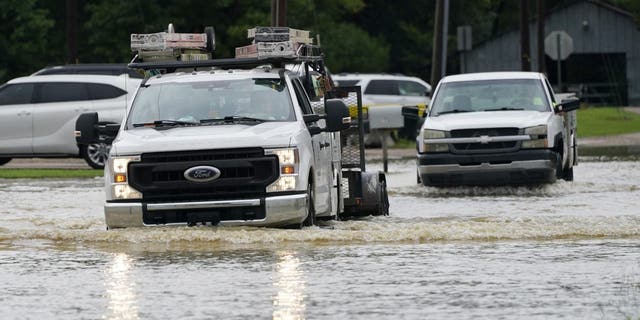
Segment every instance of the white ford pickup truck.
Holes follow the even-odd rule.
[[[91,143],[102,136],[114,137],[105,175],[105,217],[107,228],[115,228],[172,225],[235,225],[281,227],[313,226],[317,219],[335,219],[358,215],[387,215],[389,207],[385,176],[380,172],[366,172],[364,166],[362,101],[348,104],[357,106],[354,121],[344,100],[359,96],[359,86],[341,92],[328,90],[312,104],[308,94],[314,91],[310,69],[321,73],[325,70],[321,56],[309,56],[316,51],[309,49],[307,55],[279,57],[269,50],[271,56],[228,59],[180,60],[156,61],[157,52],[151,61],[135,61],[128,66],[145,72],[147,76],[138,89],[121,125],[99,125],[96,113],[82,114],[75,125],[78,144]]]
[[[418,162],[418,179],[426,186],[440,186],[550,183],[558,179],[573,180],[573,168],[577,163],[576,124],[576,110],[579,106],[579,100],[575,98],[558,101],[547,79],[543,74],[531,72],[493,72],[456,75],[443,78],[434,91],[431,108],[417,138]]]

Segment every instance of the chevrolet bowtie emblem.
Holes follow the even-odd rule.
[[[489,136],[485,135],[481,136],[480,137],[480,143],[483,144],[488,144],[491,140],[491,138]]]

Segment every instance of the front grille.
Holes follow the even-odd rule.
[[[187,201],[193,200],[197,201],[227,199],[241,199],[262,197],[266,196],[266,187],[277,179],[279,174],[278,157],[271,155],[265,156],[262,148],[253,148],[249,149],[205,150],[179,152],[142,154],[140,162],[129,163],[129,184],[143,194],[143,200],[148,202],[161,201],[172,201],[176,200]],[[197,166],[211,166],[220,170],[220,175],[217,179],[207,182],[195,182],[187,180],[184,176],[185,170]]]
[[[519,141],[505,141],[503,142],[492,142],[484,144],[480,143],[455,143],[451,145],[453,153],[469,153],[492,152],[508,152],[517,150],[519,147]],[[484,128],[480,129],[473,129],[451,130],[451,138],[463,138],[487,136],[493,137],[498,136],[511,136],[518,135],[521,131],[517,128]]]

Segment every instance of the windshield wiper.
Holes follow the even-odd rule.
[[[502,107],[500,108],[496,108],[483,110],[486,111],[511,111],[526,110],[523,108],[518,108],[506,107]]]
[[[242,122],[261,123],[269,120],[249,117],[233,116],[227,116],[223,118],[218,118],[204,119],[200,120],[201,125],[202,124],[212,124],[216,123],[229,124],[240,123]]]
[[[437,115],[447,114],[454,113],[459,113],[474,112],[471,110],[466,110],[456,109],[452,109],[454,110],[450,110],[439,112],[438,111]]]
[[[186,121],[172,120],[156,120],[152,122],[142,123],[135,123],[131,126],[136,127],[147,127],[151,126],[155,127],[180,126],[192,126],[199,125],[199,123],[195,122]]]

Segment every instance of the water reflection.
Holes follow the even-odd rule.
[[[135,292],[134,283],[132,279],[133,261],[127,254],[119,253],[114,255],[109,267],[106,271],[107,273],[106,278],[107,292],[110,314],[107,318],[112,319],[139,319],[136,293]]]
[[[273,315],[273,319],[305,319],[305,306],[304,302],[305,294],[305,281],[303,272],[300,267],[300,261],[295,251],[278,251],[278,261],[276,266],[277,280],[274,284],[278,291],[273,302],[274,308]]]

